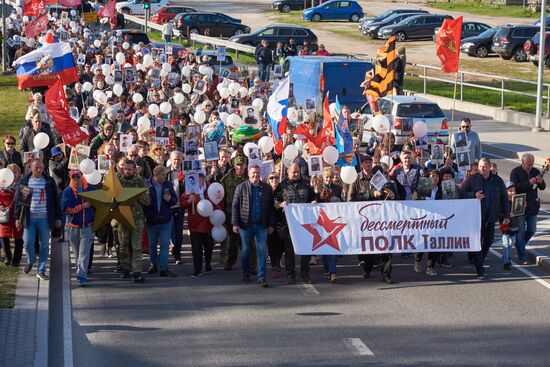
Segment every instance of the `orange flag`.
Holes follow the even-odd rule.
[[[459,61],[460,44],[462,31],[462,25],[463,17],[461,16],[456,19],[445,19],[436,37],[436,54],[440,59],[442,64],[441,71],[449,73],[458,71]]]

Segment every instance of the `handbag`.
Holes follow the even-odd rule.
[[[0,210],[0,224],[8,224],[10,220],[10,207],[6,207],[4,210]]]

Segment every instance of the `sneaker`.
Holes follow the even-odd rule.
[[[504,263],[504,270],[509,271],[511,270],[511,263],[507,262],[509,263]]]
[[[246,283],[250,283],[250,274],[245,273],[244,275],[243,273],[243,282]]]
[[[108,258],[112,258],[113,257],[112,248],[113,247],[108,247],[107,250],[107,256]]]
[[[528,260],[524,259],[525,260],[520,260],[520,265],[527,265],[529,264]]]
[[[82,286],[86,285],[87,283],[87,279],[84,277],[78,276],[77,279],[79,285]]]
[[[24,270],[25,273],[29,273],[31,270],[33,266],[33,264],[26,264]]]
[[[317,257],[314,255],[310,257],[309,265],[316,265],[317,263]]]
[[[121,269],[120,274],[121,274],[120,277],[122,279],[126,279],[130,277],[130,272],[129,270]]]
[[[439,274],[432,268],[434,267],[428,267],[426,270],[426,274],[430,276],[436,276]]]
[[[312,282],[309,276],[309,273],[303,273],[302,275],[302,279],[303,283],[308,284],[312,284]]]
[[[175,262],[176,265],[182,265],[183,263],[181,259],[177,259]]]
[[[137,283],[142,283],[146,280],[141,272],[136,272],[133,274],[134,282]]]
[[[36,277],[41,280],[45,280],[44,281],[49,279],[49,277],[43,272],[41,272],[36,274]]]
[[[359,260],[358,266],[363,267],[365,266],[365,262],[366,261],[362,260],[360,262]]]
[[[330,277],[330,282],[332,283],[336,283],[337,279],[336,274],[331,274]]]
[[[166,271],[160,271],[159,276],[162,277],[168,277],[173,278],[177,277],[177,275],[169,270],[164,270]]]
[[[422,273],[422,266],[421,262],[415,261],[414,265],[414,269],[415,273]]]
[[[212,273],[213,271],[212,267],[210,265],[206,265],[208,266],[205,266],[205,273]]]
[[[199,277],[203,275],[203,273],[199,271],[196,271],[192,273],[191,276],[192,277]]]
[[[287,284],[295,284],[295,276],[291,275],[288,275],[287,278]]]
[[[442,267],[448,268],[452,268],[454,266],[447,261],[444,261],[446,262],[442,262],[438,264]]]
[[[477,279],[480,280],[485,280],[485,275],[481,273],[478,273],[476,276]]]
[[[393,282],[389,276],[384,276],[383,278],[383,282],[387,283],[388,284],[393,284]]]
[[[147,273],[149,274],[153,274],[157,272],[157,267],[152,265],[148,268]]]
[[[259,285],[259,287],[266,288],[268,287],[268,285],[266,281],[262,278],[261,277],[258,281]]]

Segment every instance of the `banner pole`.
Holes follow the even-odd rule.
[[[457,89],[458,77],[459,71],[458,73],[458,69],[455,76],[454,88],[453,99],[451,114],[451,128],[449,132],[449,138],[448,143],[450,143],[450,139],[453,133],[454,129],[454,122],[455,106]]]

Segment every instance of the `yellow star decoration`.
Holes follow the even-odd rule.
[[[94,231],[98,230],[112,219],[122,223],[131,228],[135,229],[136,227],[132,212],[130,207],[139,197],[139,196],[149,189],[145,188],[126,188],[122,187],[121,182],[112,168],[108,173],[104,180],[103,189],[80,193],[77,194],[93,205],[96,210],[93,226]]]

